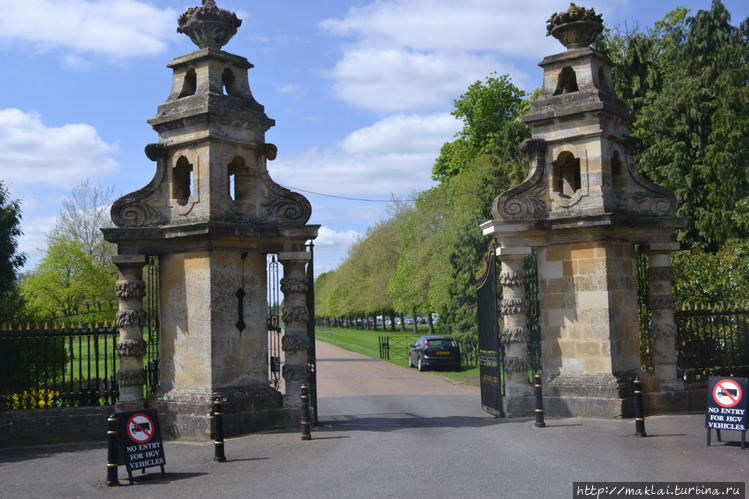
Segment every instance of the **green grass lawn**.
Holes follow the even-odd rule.
[[[386,332],[325,327],[317,326],[316,331],[316,339],[338,346],[344,349],[365,355],[374,358],[380,358],[378,340],[382,336],[390,337],[391,354],[389,362],[403,366],[408,366],[408,345],[413,343],[419,337],[411,332],[390,331]],[[477,366],[473,368],[464,367],[461,371],[435,370],[427,372],[463,383],[475,386],[479,386],[479,370]],[[420,333],[426,335],[426,330]]]

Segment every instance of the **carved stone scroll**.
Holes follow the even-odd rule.
[[[145,151],[150,160],[157,162],[157,168],[153,178],[146,186],[141,189],[126,195],[114,202],[110,211],[112,221],[119,227],[145,227],[162,225],[168,223],[168,217],[151,206],[147,202],[156,192],[159,186],[164,180],[166,172],[166,146],[156,143],[147,145]]]
[[[495,219],[526,219],[541,218],[545,216],[547,209],[546,195],[547,189],[547,176],[545,172],[545,165],[546,143],[543,139],[527,139],[519,145],[520,152],[529,154],[531,164],[529,174],[521,184],[504,192],[495,198],[492,205],[492,214]]]

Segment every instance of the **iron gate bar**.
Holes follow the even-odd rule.
[[[528,308],[526,320],[526,325],[529,331],[528,352],[531,370],[529,374],[529,381],[530,383],[535,374],[541,372],[542,368],[541,334],[540,321],[539,289],[538,280],[538,270],[537,255],[535,249],[524,259],[525,287]]]
[[[503,356],[502,347],[499,341],[498,318],[496,264],[495,247],[492,243],[484,268],[477,277],[477,310],[479,345],[479,367],[482,409],[495,416],[504,416],[502,409],[503,378],[502,373]]]
[[[159,381],[160,359],[159,330],[160,323],[159,318],[160,283],[159,260],[159,256],[148,256],[146,268],[146,298],[145,302],[146,322],[148,328],[147,339],[147,345],[145,363],[146,376],[145,395],[147,399],[154,393]]]
[[[315,333],[315,315],[314,276],[314,245],[311,240],[307,247],[310,254],[310,259],[307,268],[308,287],[307,292],[308,326],[307,330],[309,342],[308,353],[308,391],[309,401],[312,411],[312,424],[318,425],[317,408],[316,358]]]
[[[279,390],[280,378],[281,330],[279,318],[280,304],[280,297],[279,264],[276,254],[266,254],[267,301],[267,315],[269,370],[269,379],[274,389]]]

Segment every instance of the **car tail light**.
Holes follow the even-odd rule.
[[[452,346],[456,348],[458,347],[458,344],[456,340],[452,340]]]

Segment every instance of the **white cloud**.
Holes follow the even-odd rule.
[[[510,74],[515,84],[522,88],[534,88],[536,80],[518,69],[513,60],[536,58],[563,50],[556,40],[545,37],[545,22],[551,13],[566,7],[557,0],[528,0],[521,2],[485,0],[384,0],[353,8],[342,18],[322,20],[320,27],[332,34],[347,38],[349,43],[343,47],[343,54],[329,73],[334,80],[334,88],[337,96],[354,107],[380,112],[427,111],[451,107],[452,100],[462,93],[470,83],[482,79],[492,72]],[[597,4],[607,5],[618,0],[600,0]]]
[[[60,127],[48,127],[43,124],[40,115],[11,108],[0,110],[0,165],[2,165],[2,179],[18,185],[42,184],[56,188],[69,188],[78,183],[84,178],[113,172],[117,167],[117,163],[111,156],[119,150],[117,144],[109,144],[100,138],[96,129],[88,124],[67,124]]]
[[[60,47],[80,53],[90,53],[121,58],[157,54],[166,48],[164,40],[173,35],[177,13],[171,9],[159,9],[140,1],[132,0],[4,0],[0,17],[0,41],[11,42],[16,41],[32,43],[36,47],[43,49]]]
[[[269,165],[272,177],[281,184],[327,194],[382,199],[387,199],[392,194],[405,194],[424,189],[431,185],[431,168],[443,143],[452,140],[461,124],[446,112],[428,115],[397,115],[386,118],[369,127],[354,131],[342,140],[337,150],[323,150],[311,149],[293,158],[280,158]]]
[[[363,235],[354,230],[349,230],[337,231],[326,226],[321,226],[319,230],[317,239],[315,241],[315,246],[340,246],[347,248],[359,238]]]
[[[281,95],[290,94],[300,94],[304,92],[304,88],[300,85],[295,83],[290,83],[279,86],[276,90],[276,93]]]
[[[22,227],[23,234],[19,239],[18,250],[27,256],[27,260],[24,270],[30,270],[36,267],[44,256],[45,249],[47,246],[47,236],[54,226],[56,222],[56,216],[29,216],[26,210],[28,204],[27,199],[22,200]]]

